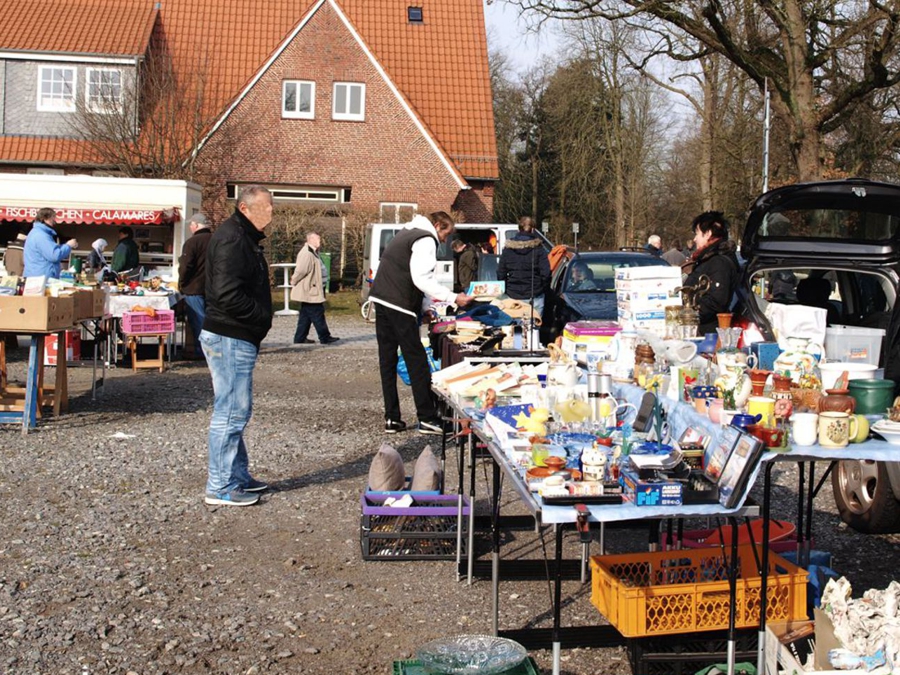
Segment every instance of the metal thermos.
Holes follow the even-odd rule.
[[[603,417],[601,413],[601,400],[611,395],[612,389],[612,378],[610,374],[604,373],[589,372],[587,375],[588,398],[591,410],[591,420],[595,422],[602,421]]]

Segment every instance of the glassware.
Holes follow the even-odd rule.
[[[527,656],[527,652],[523,646],[511,640],[492,636],[474,635],[461,635],[434,640],[419,647],[416,652],[418,660],[427,672],[451,675],[470,675],[476,673],[480,675],[496,675],[511,669],[521,663]]]

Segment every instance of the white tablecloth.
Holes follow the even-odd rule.
[[[117,294],[112,294],[108,293],[105,302],[104,314],[108,317],[116,317],[121,318],[126,311],[131,311],[136,306],[149,307],[156,310],[165,310],[172,309],[181,297],[181,293],[173,293],[166,296],[151,296],[147,295],[141,296]]]

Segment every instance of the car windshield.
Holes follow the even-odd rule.
[[[649,266],[666,266],[665,262],[648,255],[637,254],[633,256],[624,255],[613,258],[598,256],[581,256],[577,258],[570,264],[565,285],[565,292],[575,293],[592,292],[615,292],[615,278],[616,270],[622,267]]]

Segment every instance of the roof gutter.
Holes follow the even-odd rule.
[[[141,55],[109,55],[72,52],[45,52],[10,50],[0,50],[0,59],[60,62],[68,62],[77,61],[83,63],[95,63],[131,65]]]

